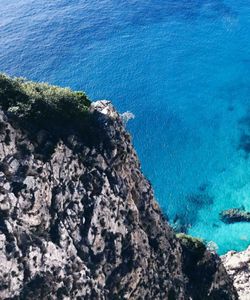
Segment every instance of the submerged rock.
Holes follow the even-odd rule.
[[[244,151],[246,155],[249,155],[250,151],[250,135],[245,133],[242,133],[241,138],[240,136],[239,149],[240,149]]]
[[[192,225],[185,222],[185,217],[184,217],[181,215],[176,215],[174,219],[173,218],[172,226],[173,230],[177,233],[187,233],[188,230],[191,226]]]
[[[225,210],[220,213],[220,218],[223,222],[228,224],[232,223],[241,222],[250,222],[250,212],[245,211],[244,209],[235,208],[231,209]]]
[[[213,198],[206,193],[199,193],[195,194],[192,194],[187,197],[187,201],[188,201],[193,204],[197,206],[197,207],[201,207],[206,205],[210,205],[213,204]]]

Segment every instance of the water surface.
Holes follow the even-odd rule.
[[[248,156],[250,145],[249,131],[250,59],[250,5],[249,1],[215,0],[149,0],[145,1],[131,0],[71,0],[40,1],[24,0],[2,0],[0,18],[0,69],[8,74],[85,90],[92,99],[111,99],[120,112],[131,111],[137,116],[128,125],[145,174],[151,181],[154,187],[156,196],[161,206],[172,221],[177,220],[188,228],[189,233],[217,243],[221,254],[230,249],[242,250],[250,243],[250,224],[241,223],[230,225],[223,224],[218,217],[219,212],[224,209],[243,206],[250,211],[250,163]]]

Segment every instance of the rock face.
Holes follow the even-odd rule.
[[[250,247],[248,247],[248,249],[244,251],[240,252],[231,251],[229,252],[225,255],[221,257],[223,263],[234,282],[234,285],[239,295],[239,299],[244,300],[249,300],[250,298]]]
[[[24,129],[8,117],[4,112],[0,112],[0,253],[0,299],[170,299],[237,299],[237,295],[227,274],[220,261],[219,257],[206,251],[200,256],[182,247],[161,213],[155,201],[150,184],[141,173],[140,166],[129,135],[125,130],[121,119],[110,103],[106,101],[100,101],[92,104],[91,113],[94,120],[91,132],[96,134],[95,139],[85,138],[73,133],[66,132],[58,136],[56,131],[33,127]]]

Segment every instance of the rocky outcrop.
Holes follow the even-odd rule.
[[[232,251],[229,252],[225,255],[221,257],[223,263],[231,277],[233,279],[234,285],[239,295],[239,299],[242,300],[249,300],[250,298],[250,247],[248,247],[248,249],[244,251],[240,252]]]
[[[222,266],[219,258],[216,254],[214,250],[208,252],[202,240],[193,237],[182,233],[177,235],[178,239],[180,242],[183,252],[183,262],[182,260],[184,274],[189,278],[187,286],[188,294],[192,295],[192,299],[226,299],[228,296],[221,285],[221,278],[224,278],[228,283],[230,282],[226,279],[224,267]],[[209,297],[208,296],[208,290],[210,290]]]
[[[206,251],[198,257],[190,250],[183,248],[166,222],[154,198],[151,186],[141,173],[139,161],[131,143],[131,138],[124,128],[121,118],[108,101],[100,101],[92,104],[90,111],[89,126],[86,131],[86,136],[65,128],[41,128],[33,124],[21,125],[4,112],[0,112],[0,295],[0,299],[176,299],[237,299],[237,295],[227,274],[220,261],[219,257]]]
[[[229,224],[239,222],[250,222],[250,212],[245,211],[244,209],[234,208],[232,209],[226,210],[221,212],[220,215],[220,219],[225,223]]]

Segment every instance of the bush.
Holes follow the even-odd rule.
[[[206,247],[202,239],[196,238],[189,235],[182,233],[178,233],[180,234],[176,234],[176,236],[180,242],[182,247],[184,249],[194,253],[198,254],[202,256],[206,250]]]
[[[50,121],[54,122],[59,121],[63,123],[75,122],[77,120],[81,120],[87,112],[91,102],[83,92],[75,92],[68,88],[63,88],[47,84],[48,83],[36,83],[20,78],[15,78],[13,79],[3,74],[0,74],[0,105],[4,111],[20,120],[27,120],[45,124]]]

